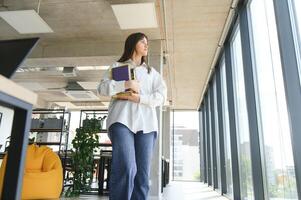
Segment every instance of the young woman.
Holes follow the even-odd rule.
[[[113,150],[112,154],[112,164],[110,180],[110,200],[146,200],[148,195],[149,187],[149,178],[152,154],[157,135],[158,127],[158,122],[155,107],[162,105],[166,98],[166,86],[160,74],[153,68],[147,65],[145,61],[148,51],[148,39],[146,35],[142,33],[133,33],[126,39],[123,54],[119,60],[113,64],[112,68],[122,65],[128,64],[134,68],[136,76],[136,80],[124,81],[115,81],[110,79],[110,70],[105,74],[98,87],[98,92],[102,95],[107,96],[111,96],[129,89],[133,92],[131,96],[125,96],[117,98],[112,98],[109,108],[107,123],[108,128]]]

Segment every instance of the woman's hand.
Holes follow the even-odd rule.
[[[120,96],[117,98],[123,100],[127,100],[137,103],[141,102],[140,101],[140,95],[137,93],[131,92],[131,95],[124,96]]]
[[[125,89],[130,89],[136,93],[139,93],[140,89],[140,86],[138,81],[136,80],[128,80],[130,81],[125,81]]]
[[[132,95],[130,96],[128,96],[128,100],[133,102],[138,103],[140,102],[140,95],[137,93],[132,93]]]

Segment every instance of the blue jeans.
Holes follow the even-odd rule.
[[[112,163],[110,181],[110,200],[146,200],[148,195],[149,187],[149,181],[151,161],[152,154],[157,132],[153,132],[145,134],[141,132],[138,132],[135,134],[129,130],[126,126],[120,123],[115,123],[110,126],[109,130],[109,134],[112,144],[113,151],[112,154]]]

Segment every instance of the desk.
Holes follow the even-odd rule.
[[[35,105],[37,101],[37,95],[34,93],[20,86],[14,82],[0,75],[0,105],[14,110],[14,114],[12,126],[10,145],[8,152],[7,163],[3,184],[2,195],[2,199],[19,200],[21,196],[21,189],[23,178],[24,164],[26,152],[28,141],[28,137],[31,123],[31,119],[32,105]]]

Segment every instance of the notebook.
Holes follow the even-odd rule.
[[[123,81],[134,80],[135,78],[135,73],[134,69],[131,69],[129,65],[121,65],[123,66],[118,66],[111,69],[111,75],[113,80],[118,81]]]
[[[111,78],[116,81],[122,81],[135,80],[136,78],[134,69],[132,68],[128,65],[120,65],[122,66],[118,66],[111,69]],[[123,96],[131,96],[134,92],[131,90],[129,89],[123,92],[117,93],[117,94],[113,96],[113,98],[117,98]]]

